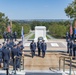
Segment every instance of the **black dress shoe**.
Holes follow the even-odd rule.
[[[71,59],[75,60],[75,58],[73,58]]]

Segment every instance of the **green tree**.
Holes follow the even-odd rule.
[[[35,28],[35,26],[41,26],[41,23],[38,21],[32,21],[30,25],[31,26],[31,30],[34,30]]]
[[[25,24],[18,23],[20,22],[14,22],[13,20],[12,24],[13,23],[12,27],[12,31],[15,32],[16,30],[17,34],[17,37],[20,38],[21,36],[21,31],[23,25],[24,33],[24,34],[28,34],[30,30],[30,26],[29,25],[24,23]]]
[[[7,27],[6,29],[7,25],[7,24],[9,20],[7,16],[5,16],[5,14],[1,12],[0,13],[0,35],[1,33],[0,38],[1,38],[4,31],[6,31]]]
[[[17,23],[16,23],[12,25],[12,31],[15,32],[16,30],[17,34],[17,37],[20,38],[21,36],[21,25],[20,25]]]
[[[67,8],[65,8],[65,12],[68,17],[76,19],[76,0],[74,0],[72,3],[67,6]]]
[[[57,24],[49,26],[50,35],[51,35],[57,38],[61,38],[65,37],[65,36],[67,29],[65,25],[62,25]]]
[[[24,30],[24,34],[28,34],[30,30],[30,26],[26,24],[23,25]]]

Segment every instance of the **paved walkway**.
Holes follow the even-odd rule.
[[[38,55],[37,51],[33,59],[31,56],[31,52],[25,52],[24,62],[24,66],[25,68],[24,69],[26,70],[19,72],[21,71],[17,71],[17,73],[18,75],[21,74],[21,75],[25,75],[26,72],[26,75],[29,73],[33,73],[34,74],[35,73],[39,74],[37,73],[49,73],[53,72],[54,73],[55,72],[56,74],[59,70],[59,57],[62,56],[69,56],[65,53],[61,52],[47,52],[45,58],[42,58],[42,54],[39,58],[37,55]],[[76,75],[76,62],[75,64],[76,60],[72,60],[72,74],[74,74],[75,73]],[[69,73],[69,66],[70,68],[69,63],[70,63],[68,59],[66,59],[65,64],[66,64],[65,69],[66,73]],[[62,59],[61,68],[61,72],[63,69],[63,61]],[[10,68],[12,71],[12,66],[10,66]],[[1,70],[0,73],[2,73]],[[11,70],[10,72],[11,74]],[[50,71],[50,69],[51,69],[51,70]],[[3,71],[3,73],[4,73],[4,72]],[[30,74],[30,75],[31,75],[32,74]]]
[[[47,43],[47,50],[54,51],[67,51],[67,44],[65,39],[53,39],[51,40],[47,40],[49,41],[45,43]],[[23,50],[30,50],[30,46],[29,48],[31,41],[27,41],[26,43],[25,41],[25,49]]]
[[[51,39],[56,39],[48,34],[46,35]]]
[[[59,68],[59,57],[62,56],[68,56],[66,52],[67,48],[66,47],[66,43],[65,39],[54,39],[56,40],[52,39],[54,40],[48,40],[47,44],[48,50],[47,48],[48,52],[47,50],[45,58],[42,58],[42,53],[40,57],[36,56],[38,55],[38,53],[37,51],[34,58],[31,57],[31,54],[29,46],[30,42],[26,42],[26,45],[24,51],[25,51],[24,54],[25,52],[24,63],[25,70],[32,70],[30,71],[35,70],[41,70],[39,71],[49,70],[49,68],[56,70],[60,69]],[[72,60],[72,64],[73,62],[72,67],[72,71],[76,71],[76,60]],[[69,70],[69,60],[66,60],[66,64],[65,69],[68,70]],[[61,70],[63,67],[63,60],[61,64]],[[3,41],[3,39],[1,39],[0,42],[1,44]],[[10,66],[10,69],[12,69],[12,66]],[[18,41],[20,40],[22,39],[18,39]]]

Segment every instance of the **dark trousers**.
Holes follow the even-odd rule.
[[[21,64],[21,59],[19,58],[18,57],[17,68],[20,68]]]
[[[45,51],[42,51],[42,57],[45,57]]]
[[[73,50],[74,49],[70,48],[70,53],[69,51],[70,54],[68,55],[72,56],[73,54]]]
[[[14,38],[10,37],[10,40],[13,41],[13,39]]]
[[[32,59],[33,58],[35,54],[35,50],[33,50],[31,51],[32,55]]]
[[[16,35],[14,38],[16,42]]]
[[[4,41],[6,41],[6,38],[4,38]]]
[[[70,49],[68,46],[67,49],[67,53],[71,52],[69,51]]]
[[[73,56],[76,56],[76,50],[73,50]]]
[[[17,69],[17,65],[16,67],[17,63],[17,59],[14,59],[13,57],[13,70]]]
[[[15,62],[13,57],[13,70],[15,70]]]
[[[40,51],[41,51],[39,47],[38,49],[38,56],[40,56]]]
[[[3,63],[3,68],[5,71],[8,67],[9,70],[9,60],[4,60]]]
[[[17,58],[15,59],[13,59],[13,70],[17,69],[16,70],[18,69],[16,68],[20,68],[21,59]]]

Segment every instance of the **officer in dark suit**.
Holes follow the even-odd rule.
[[[5,50],[6,46],[6,44],[7,43],[3,42],[2,51]],[[4,63],[3,54],[2,56],[3,61]]]
[[[41,45],[42,51],[42,57],[44,58],[45,57],[45,53],[47,48],[47,43],[46,45],[45,40],[43,40]]]
[[[70,53],[70,38],[68,38],[67,45],[67,53]]]
[[[22,52],[20,46],[20,42],[19,44],[18,42],[17,47],[19,54],[19,56],[22,56]]]
[[[6,36],[7,34],[7,41],[10,40],[10,32],[7,32]]]
[[[14,41],[13,40],[13,33],[11,31],[10,36],[10,40]]]
[[[10,56],[10,52],[8,47],[5,47],[3,51],[2,49],[3,62],[3,69],[5,70],[7,67],[9,70],[9,64]]]
[[[6,35],[6,32],[5,33],[4,31],[3,36],[5,42],[7,37]]]
[[[0,66],[1,68],[2,58],[2,47],[0,43]]]
[[[7,40],[6,46],[9,48],[10,48],[10,40]]]
[[[17,37],[17,33],[16,30],[13,34],[13,36],[16,42]]]
[[[38,56],[40,56],[41,48],[41,41],[39,39],[37,43],[38,52]]]
[[[35,44],[34,39],[30,44],[30,48],[32,56],[32,59],[34,57],[36,48],[36,42]]]
[[[66,34],[66,41],[68,41],[69,35],[68,31]]]
[[[76,41],[74,41],[73,48],[73,56],[74,58],[72,59],[75,59],[76,53]]]
[[[14,45],[11,53],[12,53],[13,65],[13,70],[17,69],[15,70],[17,70],[18,58],[15,57],[19,56],[18,50],[16,45]]]
[[[21,57],[22,57],[22,52],[20,47],[20,43],[17,44],[18,56]],[[20,68],[21,58],[18,58],[18,62],[17,60],[18,64],[17,62],[17,68]]]
[[[2,50],[4,50],[6,46],[6,44],[7,43],[3,42]]]
[[[73,40],[70,40],[70,48],[69,55],[72,56],[73,54],[73,44],[74,44]]]
[[[13,40],[10,40],[9,44],[11,49],[12,51],[12,49],[14,45],[14,44]]]
[[[19,42],[21,51],[24,49],[23,42],[21,41]]]

